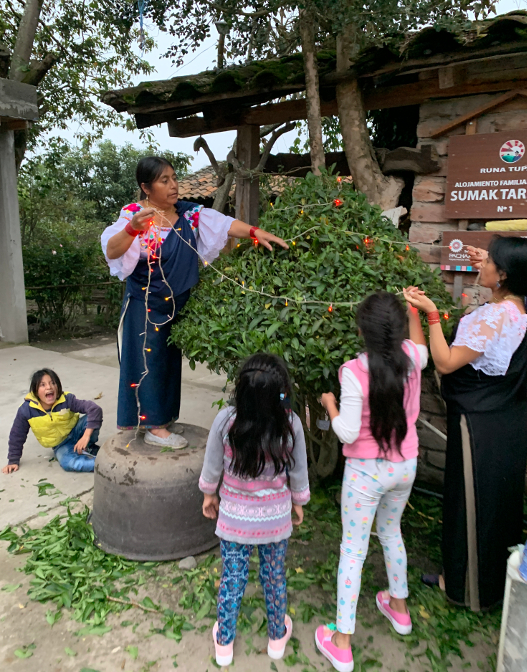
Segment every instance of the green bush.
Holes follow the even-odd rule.
[[[27,290],[27,297],[37,302],[38,319],[42,329],[59,331],[71,327],[73,319],[83,302],[90,297],[93,283],[107,281],[107,272],[98,240],[86,242],[61,237],[51,236],[46,244],[30,244],[23,249],[25,283]]]
[[[173,327],[172,339],[192,362],[206,362],[211,370],[226,373],[233,379],[240,360],[260,350],[281,355],[287,363],[295,386],[296,406],[303,420],[313,472],[322,477],[333,472],[337,459],[337,443],[333,432],[322,432],[315,423],[324,413],[317,400],[323,391],[338,391],[338,370],[341,364],[360,353],[361,344],[354,318],[356,303],[369,293],[381,289],[397,293],[408,284],[424,287],[443,313],[452,309],[452,300],[437,272],[433,272],[392,223],[382,217],[379,208],[369,205],[364,195],[344,183],[341,188],[335,176],[326,174],[319,178],[309,174],[305,179],[296,181],[259,220],[261,227],[286,239],[296,238],[289,251],[277,248],[271,253],[244,240],[231,254],[222,257],[213,265],[224,275],[235,279],[247,288],[265,292],[275,298],[260,296],[233,284],[211,269],[205,269],[200,282],[183,312],[183,319]],[[320,304],[296,303],[303,300],[317,300]],[[335,198],[343,201],[340,206],[334,205]]]

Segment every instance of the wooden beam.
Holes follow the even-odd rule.
[[[439,89],[446,89],[462,83],[465,78],[465,70],[463,65],[448,65],[448,66],[439,68],[438,73]]]
[[[436,54],[427,58],[411,59],[405,60],[401,62],[391,62],[369,73],[365,72],[360,72],[360,78],[372,78],[388,74],[405,75],[437,69],[439,67],[451,65],[457,63],[461,64],[472,63],[482,60],[487,61],[493,58],[499,58],[508,55],[523,54],[527,54],[524,42],[515,42],[508,45],[499,45],[481,50],[470,51],[465,49],[458,51],[445,54]]]
[[[306,103],[305,99],[286,101],[285,102],[250,108],[244,115],[244,119],[245,123],[264,125],[301,120],[307,117]],[[321,101],[321,112],[322,116],[333,116],[338,112],[336,99],[329,102]]]
[[[169,110],[153,115],[136,115],[137,124],[139,128],[170,121],[170,132],[173,137],[190,137],[202,134],[225,131],[247,123],[264,125],[306,119],[305,99],[301,99],[247,108],[238,108],[239,118],[235,124],[233,116],[232,123],[226,122],[224,118],[205,122],[204,117],[192,117],[179,120],[179,113]],[[504,95],[512,97],[520,90],[527,88],[527,67],[525,78],[514,82],[475,82],[467,81],[446,89],[440,89],[438,78],[435,77],[410,83],[372,88],[366,87],[363,94],[365,109],[386,109],[410,105],[417,105],[434,98],[451,98],[476,94],[500,92],[511,86],[516,88]],[[320,103],[323,116],[336,115],[338,111],[336,100]]]
[[[0,124],[3,130],[9,130],[13,131],[20,130],[24,130],[28,128],[28,121],[21,119],[15,119],[7,117],[0,117]]]
[[[208,119],[201,117],[193,117],[168,121],[169,133],[171,137],[191,137],[204,134],[236,129],[238,127],[245,124],[252,125],[268,125],[278,123],[284,123],[299,120],[306,118],[306,104],[305,99],[299,99],[272,104],[233,111],[229,118],[215,116]],[[329,102],[321,102],[321,111],[323,116],[329,116],[336,115],[338,111],[336,100]]]
[[[500,92],[507,88],[522,89],[527,88],[527,77],[518,81],[510,82],[497,81],[493,82],[480,82],[472,83],[468,81],[460,85],[447,89],[439,89],[438,81],[434,79],[420,81],[411,83],[380,88],[364,92],[365,109],[386,109],[403,106],[420,104],[431,99],[454,98],[476,94]]]
[[[466,114],[461,116],[455,120],[448,123],[440,127],[429,136],[434,139],[435,139],[474,119],[489,111],[518,96],[527,96],[527,90],[520,89],[511,91],[504,94]]]
[[[230,120],[223,117],[212,119],[206,119],[203,117],[192,117],[168,121],[168,128],[170,137],[191,137],[230,130],[235,130],[244,122],[239,114],[234,113]]]

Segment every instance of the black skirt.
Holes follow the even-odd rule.
[[[490,607],[503,599],[509,547],[522,542],[523,502],[527,461],[527,403],[522,403],[495,412],[458,414],[449,412],[447,430],[448,434],[444,494],[442,554],[447,597],[456,603],[468,606],[475,611]]]
[[[446,593],[449,599],[477,611],[491,607],[503,599],[509,547],[522,542],[523,501],[527,463],[527,336],[512,358],[507,374],[500,376],[488,376],[468,365],[442,378],[442,392],[447,404],[447,450],[444,489],[443,534],[442,550]]]

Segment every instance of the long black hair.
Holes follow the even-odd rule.
[[[527,238],[513,237],[505,237],[497,235],[492,239],[488,250],[489,256],[496,266],[498,271],[502,271],[506,274],[506,278],[500,282],[502,287],[512,294],[523,297],[527,296]]]
[[[46,368],[37,371],[32,375],[30,383],[30,392],[38,399],[38,390],[44,376],[49,375],[52,381],[57,387],[57,399],[63,394],[62,384],[57,374],[53,370]]]
[[[282,359],[272,354],[258,353],[248,358],[242,366],[237,377],[233,403],[236,409],[236,416],[229,432],[229,439],[233,454],[231,468],[234,475],[243,478],[254,478],[260,475],[269,461],[273,463],[275,476],[293,465],[292,448],[294,444],[294,436],[288,411],[282,401],[283,397],[289,395],[291,386],[287,369]]]
[[[402,442],[406,436],[408,427],[404,405],[405,387],[410,365],[410,359],[403,350],[402,345],[406,332],[407,320],[406,313],[400,300],[393,294],[386,292],[378,292],[366,298],[358,307],[356,320],[364,339],[368,356],[369,384],[370,431],[379,446],[380,455],[385,457],[393,442],[400,454]]]
[[[146,157],[139,160],[136,170],[136,178],[140,191],[140,200],[146,199],[147,195],[143,190],[141,185],[144,184],[149,187],[159,178],[166,167],[169,167],[175,170],[173,165],[167,160],[161,157]]]

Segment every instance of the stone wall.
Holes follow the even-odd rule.
[[[433,144],[438,154],[442,166],[436,173],[424,176],[416,176],[413,191],[413,203],[410,215],[411,223],[409,235],[411,244],[419,250],[423,259],[433,267],[439,267],[443,230],[459,230],[458,221],[447,219],[444,213],[447,169],[448,165],[448,140],[451,135],[466,134],[465,125],[453,130],[450,135],[431,140],[430,135],[438,128],[494,100],[499,94],[485,94],[459,98],[430,101],[421,105],[419,122],[417,130],[418,145]],[[512,100],[474,120],[477,133],[486,133],[527,129],[527,99],[523,96]],[[442,485],[445,457],[445,442],[429,429],[419,427],[421,457],[418,474],[420,479],[435,485]],[[444,406],[434,374],[423,378],[423,390],[421,404],[422,416],[443,432],[447,431]],[[463,303],[468,306],[486,302],[489,297],[489,290],[476,288],[476,273],[463,273]],[[448,288],[452,290],[455,273],[443,271],[443,277]],[[484,221],[474,223],[484,227]]]

